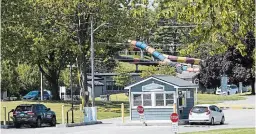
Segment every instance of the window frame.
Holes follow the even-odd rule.
[[[142,102],[142,106],[145,108],[173,108],[173,104],[172,106],[166,106],[166,94],[173,94],[173,102],[175,102],[175,98],[177,98],[176,91],[166,91],[162,92],[131,92],[131,103],[130,101],[132,109],[136,109],[137,107],[138,106],[134,106],[134,94],[140,94],[141,96]],[[155,105],[156,101],[155,94],[164,94],[164,106],[157,106]],[[152,100],[151,104],[153,105],[149,106],[144,106],[143,101],[144,97],[143,99],[143,94],[151,94],[151,102]]]

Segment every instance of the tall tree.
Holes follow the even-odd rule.
[[[12,1],[4,0],[2,3],[2,8],[3,20],[1,23],[3,28],[2,31],[2,39],[3,49],[2,57],[14,61],[12,62],[29,64],[38,66],[50,85],[53,93],[54,99],[59,99],[58,90],[60,72],[66,68],[70,63],[74,64],[77,57],[79,67],[79,71],[81,74],[81,81],[84,95],[87,90],[87,74],[89,69],[90,55],[90,21],[93,19],[95,28],[106,22],[111,23],[111,27],[101,28],[94,32],[96,53],[105,61],[127,45],[123,44],[115,44],[118,42],[123,42],[131,38],[136,38],[135,33],[140,31],[133,27],[140,21],[135,21],[139,18],[132,16],[133,12],[127,9],[120,10],[118,5],[122,2],[118,0],[104,1],[97,0],[99,1],[92,0],[82,1],[78,0],[70,1],[34,0],[20,0]],[[88,94],[84,96],[87,105],[89,99]],[[99,44],[104,41],[104,45]]]
[[[200,78],[200,82],[206,87],[211,88],[215,88],[219,86],[220,86],[220,82],[221,76],[225,73],[229,78],[229,82],[238,85],[239,82],[243,82],[244,85],[251,85],[252,90],[252,94],[255,94],[255,78],[254,67],[252,67],[255,61],[254,61],[253,57],[255,57],[254,50],[253,52],[255,41],[255,37],[254,39],[253,33],[248,33],[246,37],[245,38],[244,42],[246,45],[246,50],[247,54],[246,55],[242,55],[239,51],[238,49],[233,46],[230,46],[224,54],[220,54],[212,56],[209,56],[202,64],[201,62]]]

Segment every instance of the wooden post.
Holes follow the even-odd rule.
[[[3,107],[4,111],[4,125],[6,125],[6,107]]]
[[[121,110],[122,116],[121,114],[122,118],[122,123],[124,123],[124,103],[122,103],[121,106]]]
[[[64,120],[64,105],[62,105],[62,123],[63,125],[65,121]]]

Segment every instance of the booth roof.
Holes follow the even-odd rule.
[[[150,79],[150,78],[154,78],[159,80],[162,81],[163,81],[170,84],[171,85],[173,85],[177,87],[178,88],[196,88],[199,86],[196,84],[194,84],[190,82],[174,76],[166,75],[154,75],[149,77],[148,77],[142,80],[136,81],[136,82],[125,87],[125,89],[128,89],[134,86]]]

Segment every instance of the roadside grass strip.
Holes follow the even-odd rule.
[[[221,105],[217,105],[220,109],[224,110],[231,109],[255,109],[255,106],[249,105],[245,106],[239,105],[233,105],[233,106],[231,105],[227,106]]]
[[[205,131],[200,131],[194,132],[182,133],[185,134],[255,134],[255,128],[230,128],[228,129],[220,129]]]

